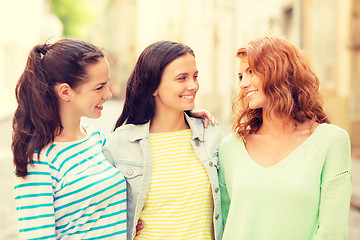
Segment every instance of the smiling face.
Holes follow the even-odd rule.
[[[156,112],[159,112],[159,110],[165,110],[166,112],[173,111],[179,112],[193,109],[196,103],[194,103],[196,94],[199,88],[198,77],[198,71],[196,66],[195,57],[190,54],[186,54],[174,60],[164,69],[159,86],[153,94],[155,101],[156,108]]]
[[[245,96],[249,104],[249,108],[254,109],[263,108],[267,108],[268,104],[269,106],[268,100],[264,92],[262,87],[263,81],[259,76],[255,74],[251,68],[250,68],[246,57],[240,59],[240,64],[238,76],[239,76],[240,86],[242,94]]]
[[[87,67],[87,81],[72,91],[72,95],[71,99],[73,110],[82,117],[94,118],[98,118],[101,116],[101,112],[103,108],[103,103],[112,97],[112,95],[107,84],[110,78],[109,65],[105,58],[100,58],[98,62],[92,64]]]

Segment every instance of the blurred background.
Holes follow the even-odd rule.
[[[64,37],[83,39],[105,49],[111,64],[111,90],[114,96],[102,118],[92,122],[109,133],[120,111],[127,79],[141,51],[151,43],[161,40],[170,40],[182,42],[188,45],[194,50],[199,71],[200,90],[197,95],[196,106],[210,111],[220,123],[224,135],[231,131],[231,99],[237,86],[237,67],[236,50],[251,39],[268,34],[273,34],[285,37],[307,54],[321,82],[321,91],[325,98],[325,109],[331,121],[348,131],[353,145],[354,173],[354,195],[352,199],[352,212],[350,218],[350,239],[360,239],[360,213],[360,181],[359,177],[360,131],[360,0],[174,0],[0,0],[0,134],[0,164],[3,166],[0,171],[0,239],[17,239],[12,193],[12,158],[10,149],[11,139],[11,118],[16,106],[14,95],[14,87],[24,68],[29,51],[34,45],[46,42],[53,42]]]

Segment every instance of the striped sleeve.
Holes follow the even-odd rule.
[[[33,165],[28,164],[28,175],[24,178],[17,177],[16,180],[14,189],[16,212],[19,228],[19,239],[55,239],[55,219],[54,214],[53,193],[52,180],[48,163],[35,161]]]

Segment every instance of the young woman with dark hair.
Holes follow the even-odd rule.
[[[346,131],[330,123],[322,107],[322,101],[319,91],[319,80],[312,70],[306,57],[294,46],[286,40],[275,37],[263,37],[251,41],[244,47],[238,50],[237,55],[240,59],[239,80],[240,90],[233,104],[234,120],[234,133],[228,136],[222,141],[219,152],[220,166],[219,178],[221,190],[223,217],[225,225],[223,239],[251,240],[274,239],[278,240],[329,239],[347,239],[348,219],[351,190],[351,161],[349,136]]]
[[[221,239],[222,231],[219,190],[217,173],[218,165],[218,147],[220,140],[219,130],[217,126],[203,127],[203,120],[190,117],[187,112],[193,109],[195,97],[199,88],[198,77],[198,72],[193,51],[187,46],[179,43],[168,41],[161,41],[150,45],[140,55],[127,83],[126,96],[123,110],[116,124],[116,129],[111,135],[104,149],[105,154],[110,162],[122,171],[127,180],[128,212],[128,239],[134,239],[137,221],[141,219],[144,227],[135,239]]]
[[[123,175],[116,169],[110,165],[103,154],[102,149],[106,141],[103,134],[89,126],[85,126],[80,123],[80,117],[99,118],[105,101],[112,97],[107,84],[109,80],[109,65],[101,50],[90,43],[72,39],[62,39],[53,44],[36,45],[30,52],[25,69],[16,86],[16,97],[18,104],[13,120],[13,138],[12,147],[16,171],[15,200],[19,226],[20,239],[126,239],[126,184]]]

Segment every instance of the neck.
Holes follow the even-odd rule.
[[[86,136],[86,132],[85,131],[81,126],[80,119],[81,121],[80,117],[75,117],[71,114],[64,111],[60,110],[61,121],[63,128],[62,132],[60,134],[56,135],[54,140],[59,142],[63,142],[74,141],[84,138]]]
[[[258,133],[263,134],[269,134],[271,135],[281,137],[279,136],[289,135],[295,132],[296,128],[296,127],[295,123],[291,121],[287,121],[278,117],[274,116],[274,114],[271,114],[268,118],[264,112],[263,114],[263,122],[258,132]]]
[[[165,112],[161,113],[160,111],[157,111],[151,121],[150,126],[150,132],[152,133],[171,132],[189,129],[189,127],[186,122],[185,119],[184,113],[183,111],[179,112]]]

